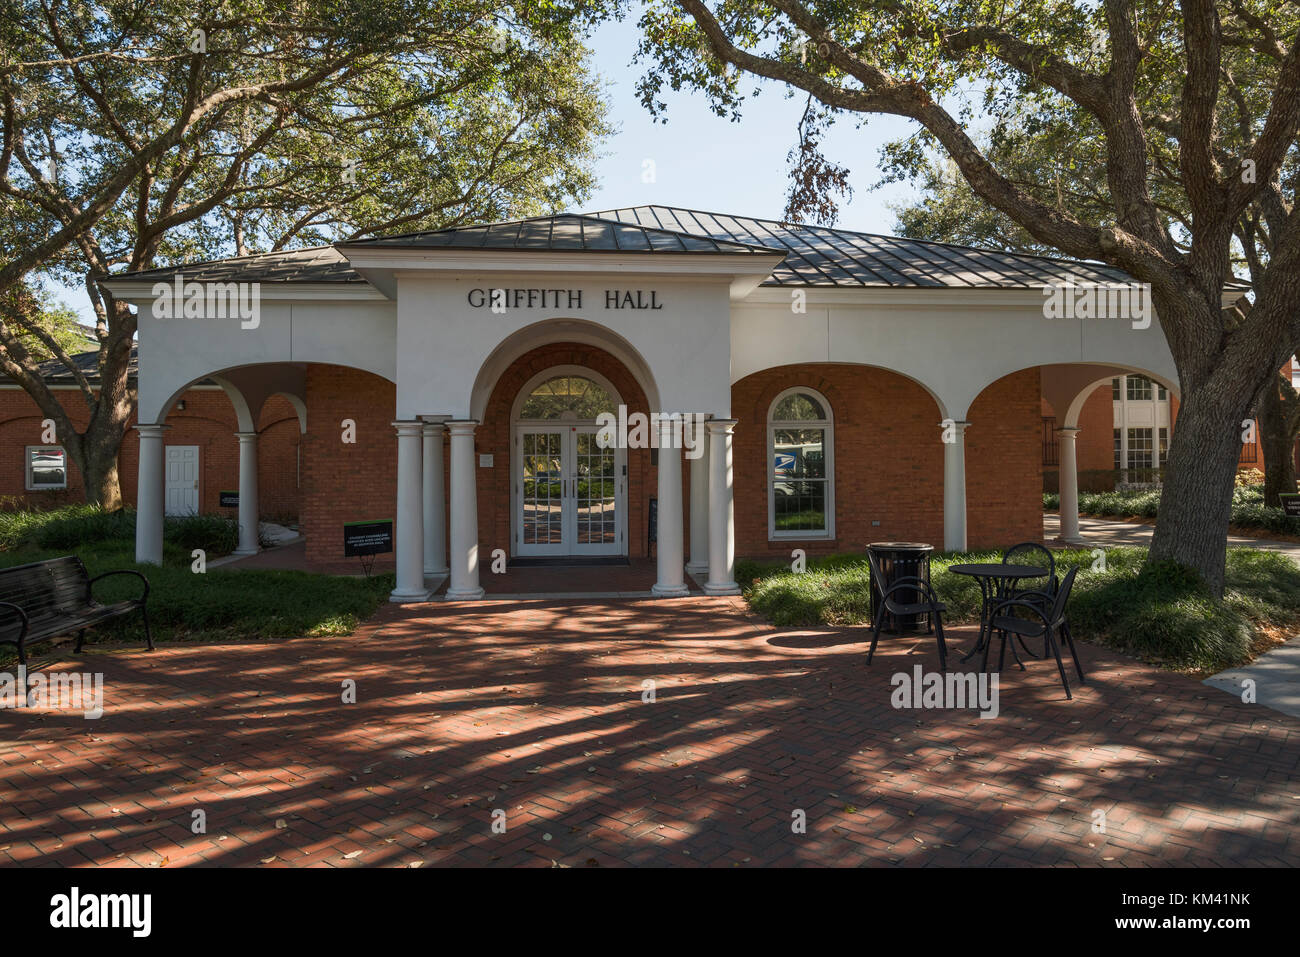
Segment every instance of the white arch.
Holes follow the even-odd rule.
[[[1177,386],[1146,370],[1130,368],[1120,368],[1105,376],[1092,381],[1077,392],[1068,404],[1062,423],[1063,427],[1073,428],[1078,427],[1079,418],[1086,402],[1096,388],[1111,381],[1115,376],[1128,375],[1142,375],[1165,387],[1170,394],[1178,397]]]
[[[482,363],[472,389],[470,400],[470,417],[482,421],[492,392],[500,378],[511,365],[525,354],[541,346],[554,343],[571,342],[597,347],[610,354],[628,370],[643,392],[652,411],[662,410],[658,388],[648,364],[638,351],[620,335],[597,323],[576,319],[551,319],[529,325],[504,338]]]
[[[948,418],[948,411],[944,400],[937,390],[915,375],[908,372],[883,365],[869,362],[837,361],[837,362],[822,360],[772,365],[750,371],[742,378],[804,365],[841,366],[850,366],[876,369],[896,375],[909,381],[924,390],[936,404],[941,418]],[[808,391],[820,396],[819,392],[811,386],[801,387],[802,391]],[[780,393],[784,395],[791,391],[799,391],[792,388]],[[736,384],[743,380],[733,380],[733,389]]]

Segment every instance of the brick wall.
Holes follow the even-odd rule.
[[[808,364],[765,370],[738,381],[732,389],[732,415],[738,420],[734,440],[736,555],[788,557],[792,549],[801,548],[811,554],[862,549],[869,541],[906,540],[942,543],[942,447],[939,441],[939,408],[927,392],[912,381],[882,369],[850,365]],[[803,385],[822,393],[830,404],[834,428],[834,491],[836,511],[835,540],[768,540],[767,443],[766,431],[769,409],[776,396],[786,389]]]
[[[1021,541],[1042,539],[1042,499],[1041,390],[1039,369],[1034,368],[1003,377],[981,391],[966,416],[970,424],[966,434],[967,539],[970,548],[1003,548]]]
[[[902,376],[879,368],[829,364],[804,364],[765,370],[743,379],[733,387],[733,414],[738,420],[734,443],[737,555],[786,558],[796,546],[811,554],[860,550],[870,541],[905,540],[943,544],[943,453],[938,405],[922,387]],[[1038,373],[1033,370],[1010,376],[989,387],[972,406],[966,444],[969,540],[971,547],[1002,546],[1041,535],[1041,417]],[[771,402],[785,389],[804,384],[827,397],[834,417],[835,540],[768,540],[766,423]]]
[[[236,510],[219,508],[219,491],[238,488],[238,447],[236,413],[222,390],[203,388],[190,390],[181,397],[186,409],[173,409],[166,421],[165,445],[198,445],[200,452],[199,511],[234,515]],[[29,491],[25,489],[25,447],[41,444],[41,412],[26,393],[17,389],[0,389],[0,497],[21,500],[26,506],[41,508],[84,501],[84,481],[78,469],[70,462],[67,490]],[[298,430],[296,413],[286,399],[274,397],[267,402],[259,421],[259,430],[266,430],[259,440],[260,507],[263,515],[288,518],[298,513],[297,471],[287,465],[297,459]],[[136,504],[138,475],[138,432],[131,428],[125,433],[119,454],[119,475],[124,503]],[[77,429],[84,428],[89,414],[78,392],[59,390],[65,406]]]
[[[301,531],[305,534],[308,561],[337,561],[343,559],[343,523],[354,521],[396,519],[396,484],[397,442],[395,429],[396,387],[392,382],[366,372],[336,366],[308,365],[306,383],[308,430],[302,439]],[[344,444],[342,420],[354,419],[356,443]],[[394,536],[399,538],[403,530],[395,525]]]

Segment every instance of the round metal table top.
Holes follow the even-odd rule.
[[[992,563],[970,563],[950,565],[947,570],[953,573],[977,577],[1015,579],[1047,577],[1050,571],[1045,567],[1012,564]]]
[[[933,546],[925,543],[899,542],[877,542],[868,544],[868,549],[883,549],[929,551],[933,551]]]

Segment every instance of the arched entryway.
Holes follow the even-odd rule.
[[[615,386],[597,371],[578,365],[553,366],[533,376],[519,392],[512,410],[512,552],[517,557],[627,556],[627,449],[601,442],[597,417],[606,412],[617,417],[623,400]]]

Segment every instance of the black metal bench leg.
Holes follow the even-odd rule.
[[[84,627],[78,631],[77,638],[74,648],[74,653],[79,653],[82,651],[86,630]]]
[[[22,690],[24,704],[29,703],[30,699],[32,677],[26,670],[28,660],[24,645],[20,640],[17,645],[17,651],[19,667],[24,670],[24,686]]]
[[[935,632],[937,639],[941,670],[947,672],[946,657],[946,644],[943,632],[941,620],[939,620],[939,613],[936,612],[931,614],[935,621]]]
[[[155,650],[154,643],[152,638],[150,626],[146,607],[142,605],[141,609],[145,630],[148,650],[152,651]]]

